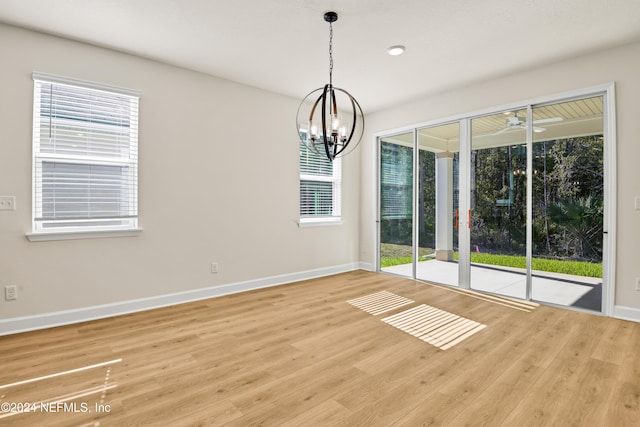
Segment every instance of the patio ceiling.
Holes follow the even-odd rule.
[[[603,134],[603,105],[601,97],[596,97],[535,107],[533,111],[534,126],[542,130],[534,133],[534,142],[556,139]],[[511,129],[504,131],[508,126],[509,117],[518,117],[522,122],[526,122],[526,109],[500,112],[472,119],[473,148],[486,148],[510,145],[517,145],[526,143],[526,136],[525,129]],[[431,127],[418,130],[420,148],[436,152],[459,152],[459,132],[457,123],[450,123]],[[412,146],[412,132],[383,139],[402,145]],[[539,120],[558,119],[562,119],[554,122],[535,124]]]

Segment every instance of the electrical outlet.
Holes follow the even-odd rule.
[[[15,286],[5,286],[5,300],[9,301],[12,300],[16,300],[17,298],[17,287]]]
[[[211,273],[218,273],[218,263],[214,262],[215,263],[211,263]]]
[[[15,210],[16,199],[15,196],[0,196],[0,210]]]

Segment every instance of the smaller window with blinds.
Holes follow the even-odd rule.
[[[47,75],[34,73],[33,165],[33,233],[82,232],[120,230],[133,230],[138,228],[137,178],[138,174],[138,111],[139,93],[134,91]]]
[[[300,224],[336,222],[341,221],[341,171],[342,161],[340,157],[331,162],[326,156],[311,149],[301,139],[300,144]]]

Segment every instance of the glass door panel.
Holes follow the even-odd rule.
[[[380,139],[380,169],[379,174],[380,178],[379,247],[380,270],[409,277],[413,277],[413,177],[414,160],[413,153],[413,132],[405,134]]]
[[[470,211],[465,213],[470,221],[470,288],[477,290],[525,299],[526,295],[527,272],[526,267],[527,191],[526,109],[507,112],[471,119],[470,189]]]
[[[603,133],[603,96],[594,97],[533,108],[534,129],[533,140],[533,223],[532,298],[539,301],[597,311],[601,311],[602,289],[603,221],[604,190]]]
[[[459,122],[418,130],[418,196],[417,217],[418,256],[416,266],[416,278],[430,282],[458,286],[458,233],[456,217],[458,210],[459,180]]]

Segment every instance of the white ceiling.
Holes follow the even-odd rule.
[[[334,25],[334,84],[347,90],[358,99],[366,113],[431,93],[625,43],[640,40],[640,0],[225,0],[0,0],[0,21],[131,53],[299,98],[328,82],[328,25],[323,19],[324,11],[335,10],[340,18]],[[398,43],[408,47],[404,55],[391,58],[385,49]]]

